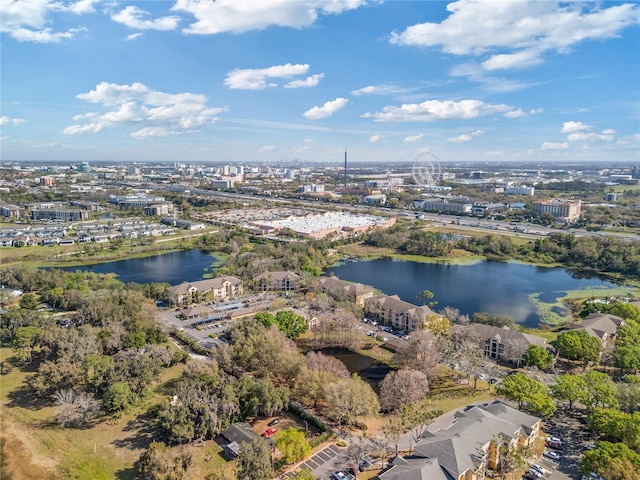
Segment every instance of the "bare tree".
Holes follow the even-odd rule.
[[[439,312],[442,316],[448,319],[452,322],[456,322],[459,318],[460,317],[460,313],[459,309],[452,307],[448,306],[444,306]]]
[[[91,421],[98,410],[99,403],[90,393],[84,392],[80,392],[70,389],[59,390],[54,393],[54,397],[58,405],[58,409],[56,413],[56,420],[64,426],[74,425],[75,426],[85,426]]]
[[[311,370],[328,372],[336,378],[348,378],[350,375],[348,370],[343,362],[336,358],[324,354],[320,352],[311,351],[306,356],[307,367]]]
[[[382,383],[380,394],[381,407],[383,411],[393,411],[398,409],[403,405],[420,401],[426,398],[429,392],[429,381],[426,375],[420,371],[404,368],[397,371],[393,371],[386,375]]]
[[[390,416],[387,421],[382,428],[385,439],[393,443],[395,447],[395,456],[398,457],[398,446],[399,440],[401,436],[407,429],[400,417],[394,416]]]
[[[411,438],[414,444],[417,443],[424,434],[428,425],[442,412],[432,411],[428,410],[424,402],[417,402],[415,403],[407,404],[402,407],[400,413],[400,419],[403,425],[408,431]]]
[[[394,358],[395,362],[403,367],[405,367],[423,372],[432,381],[436,375],[436,368],[441,358],[437,342],[433,333],[428,331],[418,330],[411,334],[411,339],[405,348],[397,353]]]

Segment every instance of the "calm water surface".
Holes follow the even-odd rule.
[[[402,300],[416,304],[418,292],[429,290],[435,294],[433,300],[437,301],[436,310],[449,306],[459,309],[462,314],[470,315],[481,310],[496,315],[507,315],[513,317],[515,321],[526,326],[538,327],[539,317],[528,297],[532,293],[539,293],[541,302],[552,303],[565,291],[597,287],[615,287],[612,283],[596,278],[580,278],[561,268],[546,268],[514,263],[482,262],[471,265],[452,265],[410,262],[382,259],[370,261],[350,262],[328,269],[327,273],[345,280],[371,285],[388,295],[398,295]]]
[[[205,274],[215,271],[216,258],[213,254],[198,250],[185,250],[172,252],[149,257],[129,259],[80,267],[63,267],[62,270],[71,271],[79,270],[100,273],[115,273],[122,282],[149,283],[161,283],[165,282],[174,285],[187,281],[201,280]]]

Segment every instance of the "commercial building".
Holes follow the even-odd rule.
[[[533,205],[533,210],[535,214],[541,215],[547,213],[553,215],[556,221],[567,222],[573,222],[579,219],[581,212],[581,200],[572,201],[554,200],[552,201],[545,201],[535,202]]]

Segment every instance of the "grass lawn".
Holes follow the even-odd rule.
[[[47,480],[55,478],[76,479],[119,479],[124,480],[137,478],[134,464],[156,435],[154,420],[147,415],[148,408],[166,398],[166,385],[181,375],[185,365],[179,364],[164,371],[160,382],[148,396],[119,419],[102,419],[85,429],[63,428],[53,422],[56,407],[35,403],[24,389],[24,381],[32,372],[13,363],[11,348],[0,348],[0,359],[2,363],[0,401],[2,405],[2,462],[3,478],[5,473],[19,479]],[[203,473],[202,477],[227,463],[216,443],[208,440],[201,448],[193,447],[194,467]],[[209,462],[204,460],[207,455],[211,456]]]

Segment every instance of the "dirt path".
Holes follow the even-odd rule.
[[[35,446],[29,440],[29,434],[24,428],[20,429],[15,427],[12,423],[5,420],[2,423],[2,428],[3,434],[1,438],[2,444],[2,461],[0,477],[3,480],[51,480],[55,478],[54,470],[56,466],[56,460],[40,455]]]

